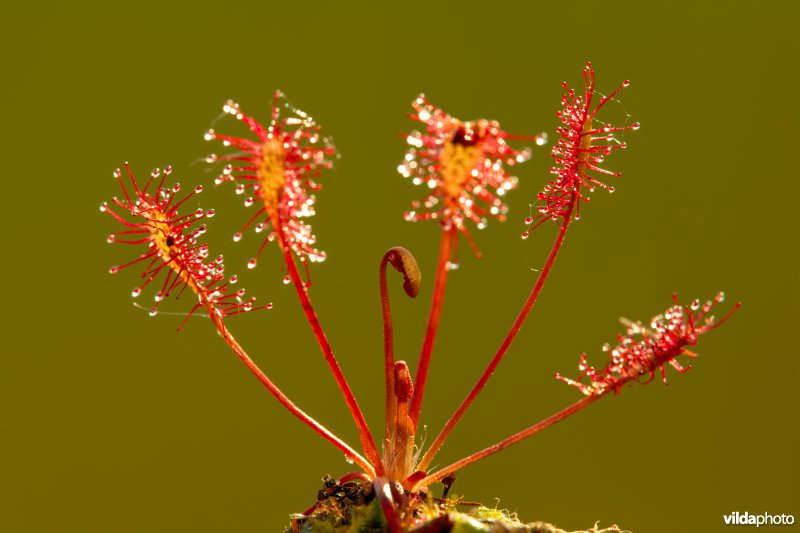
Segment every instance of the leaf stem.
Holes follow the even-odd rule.
[[[535,283],[521,310],[498,350],[476,383],[437,436],[417,467],[420,470],[425,470],[434,458],[436,454],[450,433],[482,390],[507,352],[537,300],[543,286],[549,276],[553,265],[565,239],[578,199],[577,193],[573,193],[571,204],[565,214],[557,236]]]
[[[374,439],[358,403],[345,377],[329,343],[310,300],[305,284],[300,275],[290,248],[283,240],[280,228],[278,231],[280,248],[283,252],[289,275],[295,288],[303,310],[331,371],[357,427],[364,452],[376,471],[378,475],[383,475],[383,466]]]
[[[396,508],[397,503],[395,500],[393,487],[391,481],[384,477],[379,477],[374,480],[375,493],[387,522],[387,528],[389,533],[402,533],[403,529]]]
[[[387,456],[392,444],[393,436],[395,432],[395,422],[396,400],[394,381],[394,362],[393,324],[387,286],[386,267],[389,262],[389,253],[387,252],[382,259],[379,272],[380,293],[382,310],[384,349],[384,366],[386,394],[385,403],[385,410],[384,455]]]
[[[368,461],[343,441],[293,403],[266,375],[249,356],[225,326],[223,318],[211,300],[202,291],[198,293],[202,304],[219,334],[236,355],[259,381],[263,384],[276,399],[298,419],[336,447],[361,468],[371,478],[375,478],[375,469]]]
[[[439,325],[448,274],[448,263],[450,259],[453,241],[457,236],[455,228],[443,229],[441,241],[435,281],[430,311],[422,348],[415,378],[414,391],[410,406],[410,417],[415,427],[417,426],[422,406],[433,348]]]
[[[487,447],[441,469],[423,479],[416,484],[412,490],[416,491],[426,486],[441,480],[464,467],[500,451],[547,428],[552,425],[563,420],[576,413],[614,389],[610,388],[603,393],[586,396],[580,400],[535,424],[491,446]]]
[[[398,401],[396,376],[397,372],[394,354],[393,324],[387,282],[387,265],[391,265],[394,269],[403,274],[404,280],[404,290],[409,297],[415,298],[419,291],[421,283],[421,275],[415,259],[409,251],[401,247],[392,247],[383,255],[379,268],[380,295],[382,308],[384,343],[384,364],[386,391],[385,407],[384,466],[387,470],[393,470],[398,451],[395,442],[400,433],[398,425]],[[409,427],[406,412],[409,398],[404,398],[403,416],[399,421],[402,426],[402,430],[413,443],[414,436],[414,426]],[[409,375],[406,366],[405,375]],[[412,386],[409,378],[408,387]],[[409,388],[408,397],[411,393]]]

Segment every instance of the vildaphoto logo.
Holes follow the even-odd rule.
[[[723,517],[726,525],[754,525],[758,527],[762,525],[792,525],[796,522],[794,516],[789,514],[771,515],[766,513],[755,515],[747,512],[741,513],[737,511]]]

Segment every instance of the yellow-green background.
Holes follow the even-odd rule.
[[[602,364],[601,346],[618,332],[617,316],[646,319],[670,304],[670,293],[705,298],[720,290],[745,304],[728,325],[702,339],[695,367],[686,375],[671,374],[670,386],[633,387],[524,443],[460,472],[454,490],[467,497],[571,528],[614,523],[635,531],[717,531],[730,511],[800,515],[798,380],[797,67],[796,12],[785,2],[568,2],[324,3],[136,4],[27,2],[4,7],[0,37],[2,52],[2,355],[0,359],[0,532],[273,532],[313,502],[322,476],[349,470],[341,455],[284,412],[230,354],[207,322],[196,318],[178,335],[179,316],[149,317],[131,304],[137,271],[108,276],[107,267],[133,257],[134,249],[104,243],[116,226],[96,208],[118,191],[110,171],[128,159],[140,175],[171,162],[184,186],[212,183],[214,173],[197,160],[213,149],[201,138],[229,97],[263,120],[276,87],[317,118],[342,152],[335,171],[325,174],[313,224],[330,261],[313,269],[313,300],[332,343],[372,425],[381,427],[381,345],[377,266],[384,249],[402,244],[415,252],[428,281],[418,302],[404,301],[394,285],[398,353],[412,359],[420,347],[436,254],[437,230],[433,224],[407,224],[400,215],[421,192],[395,172],[406,146],[398,133],[415,127],[406,115],[419,91],[459,118],[497,118],[506,129],[518,133],[554,132],[562,79],[577,84],[584,61],[593,60],[601,91],[631,78],[623,106],[643,127],[625,137],[631,148],[608,159],[607,167],[625,172],[614,195],[598,192],[571,233],[551,279],[515,346],[439,458],[447,463],[520,429],[577,399],[578,392],[552,379],[553,372],[573,373],[582,350]],[[519,239],[530,202],[549,177],[549,146],[519,169],[521,186],[509,196],[510,219],[475,236],[486,257],[478,262],[462,248],[462,268],[451,276],[423,419],[435,433],[475,379],[519,309],[555,231],[547,226],[526,242]],[[283,285],[279,256],[271,247],[253,273],[242,267],[259,240],[251,235],[235,246],[229,237],[247,215],[229,187],[208,187],[197,203],[218,209],[207,238],[253,293],[276,304],[273,312],[235,318],[229,325],[269,374],[304,408],[353,443],[355,431],[289,288]],[[624,120],[623,108],[613,103],[605,118]],[[242,132],[225,118],[216,129]],[[163,309],[186,311],[185,301]]]

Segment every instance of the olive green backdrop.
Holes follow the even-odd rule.
[[[212,183],[214,172],[197,160],[214,149],[201,139],[230,97],[260,119],[267,119],[271,94],[278,87],[333,135],[342,157],[324,179],[313,224],[329,262],[313,268],[313,296],[322,322],[373,427],[381,428],[381,340],[377,268],[383,250],[401,244],[415,252],[427,281],[419,301],[407,301],[392,284],[399,355],[413,360],[421,343],[438,243],[435,224],[406,224],[400,214],[423,192],[397,174],[412,99],[422,91],[457,118],[496,118],[509,132],[554,134],[562,79],[578,85],[584,61],[593,60],[600,90],[610,91],[626,78],[633,82],[604,117],[620,122],[628,111],[643,127],[625,137],[630,149],[610,157],[606,167],[625,172],[614,195],[597,192],[573,230],[530,320],[486,390],[441,452],[442,465],[519,430],[575,400],[579,393],[551,378],[555,371],[573,374],[581,351],[602,364],[601,346],[619,332],[618,316],[645,320],[668,306],[673,290],[688,300],[722,291],[745,304],[728,325],[702,339],[694,369],[660,384],[633,387],[522,444],[460,472],[454,492],[517,512],[523,520],[547,520],[571,529],[615,523],[637,532],[724,530],[722,516],[733,511],[800,515],[800,431],[798,427],[798,238],[796,13],[777,1],[755,8],[744,2],[480,2],[365,4],[244,2],[184,7],[162,3],[106,5],[79,2],[63,7],[28,2],[5,8],[2,20],[3,166],[2,357],[0,361],[0,532],[275,532],[313,502],[323,474],[341,475],[349,469],[342,456],[281,409],[229,352],[206,321],[193,318],[182,333],[174,333],[181,316],[149,317],[131,304],[137,271],[108,275],[107,268],[132,257],[136,250],[104,243],[116,226],[97,207],[119,191],[110,173],[126,159],[140,175],[169,163],[184,186]],[[476,234],[485,259],[478,261],[462,246],[461,268],[451,277],[422,420],[435,433],[483,368],[519,309],[555,233],[551,225],[524,242],[519,237],[528,205],[549,177],[551,143],[518,170],[521,186],[509,196],[510,219]],[[242,268],[259,240],[251,235],[237,245],[229,238],[247,214],[229,187],[209,187],[196,203],[218,209],[207,239],[250,291],[275,304],[275,310],[231,319],[230,326],[262,366],[302,406],[352,443],[358,439],[290,287],[283,286],[279,254],[270,247],[255,272]],[[217,130],[243,131],[227,117],[216,124]],[[185,312],[189,302],[168,302],[163,311]]]

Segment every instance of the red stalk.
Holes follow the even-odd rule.
[[[414,392],[411,401],[409,415],[415,427],[417,426],[421,410],[433,348],[439,324],[448,273],[447,265],[450,259],[453,241],[456,237],[455,228],[443,229],[434,288],[430,312],[414,384]]]
[[[221,337],[243,363],[280,403],[290,411],[297,418],[335,446],[365,471],[371,478],[375,478],[375,470],[369,462],[339,438],[295,405],[266,375],[248,355],[225,326],[222,317],[214,305],[207,297],[203,291],[198,293],[202,304]]]
[[[482,390],[507,352],[535,303],[543,286],[547,279],[561,247],[563,243],[572,218],[572,214],[578,201],[578,193],[574,193],[570,206],[565,214],[558,234],[533,288],[511,328],[498,350],[479,379],[440,432],[417,466],[418,470],[425,470],[441,447],[447,437]]]
[[[392,486],[392,482],[384,477],[379,477],[374,480],[375,493],[387,522],[387,525],[389,533],[402,533],[403,530],[397,510],[395,508],[396,504],[394,495],[395,491]]]
[[[384,254],[379,267],[380,292],[383,318],[385,379],[386,385],[384,449],[384,468],[391,472],[396,471],[397,457],[405,457],[403,450],[407,448],[406,443],[413,447],[415,425],[411,424],[407,414],[409,400],[412,394],[413,385],[405,362],[394,362],[393,325],[387,283],[386,266],[391,264],[394,269],[403,274],[404,280],[403,289],[409,297],[416,298],[421,284],[421,277],[417,263],[412,254],[402,247],[393,247]],[[398,383],[398,370],[404,368],[401,372],[403,379]]]
[[[416,491],[430,484],[440,481],[449,475],[468,465],[494,454],[563,420],[574,414],[595,401],[601,398],[608,392],[616,389],[610,388],[601,394],[589,395],[545,419],[497,443],[443,468],[420,481],[415,485],[412,491]]]
[[[363,449],[367,457],[374,467],[378,475],[383,475],[383,467],[380,456],[367,423],[355,397],[335,357],[312,305],[304,283],[297,269],[291,250],[283,241],[283,237],[279,236],[279,244],[283,252],[288,271],[300,301],[303,310],[332,373],[349,409],[357,427]],[[280,228],[275,232],[280,235]]]
[[[386,452],[392,447],[392,437],[396,431],[395,424],[396,400],[394,377],[394,372],[393,326],[386,277],[386,266],[389,262],[390,258],[388,253],[383,256],[380,266],[379,278],[383,320],[384,354],[384,363],[386,394],[385,405],[385,431],[384,436]]]

